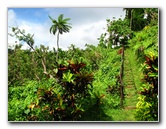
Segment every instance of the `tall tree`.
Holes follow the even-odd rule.
[[[57,51],[56,62],[58,60],[58,56],[59,42],[59,34],[63,34],[64,33],[69,32],[69,31],[72,27],[71,28],[70,23],[66,22],[70,20],[70,18],[65,18],[64,20],[63,15],[64,14],[61,14],[59,15],[57,20],[53,19],[50,15],[49,17],[51,20],[53,24],[52,25],[50,28],[50,33],[53,33],[55,35],[57,32]]]
[[[130,8],[124,8],[123,10],[127,11],[126,12],[126,18],[130,20],[130,30],[132,27],[132,10],[134,9]]]
[[[124,8],[124,9],[126,12],[126,19],[128,19],[130,23],[130,29],[134,31],[139,31],[143,29],[146,25],[146,19],[144,18],[145,14],[145,9],[143,8]]]
[[[158,8],[145,8],[145,13],[147,16],[147,24],[150,24],[151,26],[156,25],[158,25]]]

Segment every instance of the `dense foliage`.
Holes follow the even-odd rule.
[[[146,121],[157,121],[158,119],[158,105],[159,107],[158,98],[158,92],[159,94],[158,88],[159,90],[158,83],[158,24],[156,21],[156,10],[152,10],[153,14],[150,14],[155,16],[153,20],[152,18],[149,26],[145,26],[143,30],[140,32],[136,32],[134,37],[130,42],[133,47],[133,49],[138,59],[141,64],[141,70],[143,73],[142,84],[139,88],[139,95],[140,93],[138,104],[137,102],[136,117],[137,120]]]
[[[137,44],[133,47],[137,55],[140,62],[142,62],[142,69],[144,76],[142,79],[142,86],[140,86],[140,92],[141,96],[139,97],[139,101],[137,105],[136,116],[137,119],[140,120],[158,120],[158,39],[158,27],[156,26],[148,27],[147,25],[142,32],[136,33],[136,37],[131,40],[131,43],[135,43]]]
[[[159,97],[158,77],[158,9],[131,9],[125,8],[126,16],[124,19],[115,19],[111,21],[107,18],[107,31],[100,36],[99,40],[99,44],[95,46],[88,44],[85,45],[85,49],[76,48],[72,43],[68,50],[63,50],[59,48],[51,50],[46,46],[35,47],[35,42],[32,34],[26,34],[25,30],[21,30],[17,27],[12,28],[13,33],[9,35],[17,37],[21,43],[27,43],[31,49],[27,50],[22,50],[21,45],[16,45],[14,49],[8,48],[8,120],[11,121],[114,121],[110,112],[112,110],[123,110],[122,101],[124,101],[123,86],[123,80],[124,62],[125,58],[124,51],[128,48],[137,59],[138,60],[134,60],[141,69],[140,70],[143,76],[139,84],[137,87],[139,96],[135,111],[135,120],[142,121],[158,121],[158,95]],[[57,31],[60,33],[65,32],[69,32],[70,27],[67,24],[68,29],[56,30],[61,29],[54,25],[57,21],[50,17],[53,23],[53,26],[49,29],[54,35]],[[60,15],[58,20],[66,24],[69,19],[63,19],[63,15]],[[56,35],[59,39],[59,34]],[[59,41],[57,41],[58,46]]]

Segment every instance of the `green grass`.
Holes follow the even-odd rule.
[[[127,49],[125,51],[124,71],[124,75],[123,79],[124,83],[124,91],[125,95],[124,104],[124,108],[120,109],[109,109],[107,113],[112,116],[113,121],[136,121],[135,116],[135,108],[136,104],[138,101],[138,90],[141,84],[141,80],[142,76],[141,75],[141,71],[139,71],[140,67],[140,62],[139,64],[136,60],[136,57],[134,53],[131,48]]]
[[[131,114],[134,114],[134,110],[129,109],[131,110],[121,109],[112,109],[110,110],[109,110],[108,114],[112,116],[113,121],[135,121],[134,115]]]
[[[131,47],[130,49],[126,49],[126,53],[125,51],[126,55],[126,57],[130,63],[130,66],[132,70],[132,73],[134,77],[134,82],[137,89],[139,89],[140,85],[142,84],[141,80],[143,77],[142,71],[140,71],[141,65],[136,58],[135,53],[134,55],[134,51],[132,51]]]
[[[101,113],[99,109],[99,112],[94,113],[92,108],[92,112],[90,112],[84,116],[86,119],[87,120],[102,121],[123,122],[132,122],[136,121],[135,116],[135,111],[136,105],[138,101],[138,90],[141,84],[141,71],[139,71],[140,67],[140,64],[136,61],[136,57],[131,49],[130,47],[130,49],[126,49],[125,52],[124,71],[124,79],[123,77],[124,83],[124,91],[125,95],[124,104],[124,108],[119,108],[115,109],[111,108],[110,109],[108,108]]]

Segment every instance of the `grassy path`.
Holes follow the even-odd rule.
[[[124,92],[125,96],[124,103],[124,108],[122,109],[116,109],[109,112],[112,113],[112,117],[114,121],[135,121],[135,117],[134,116],[136,104],[138,102],[137,97],[138,99],[138,93],[137,95],[138,88],[141,83],[140,78],[141,80],[141,72],[139,70],[140,67],[136,61],[135,55],[131,49],[126,49],[124,55],[124,75],[123,79],[124,83]]]
[[[131,114],[129,115],[131,116],[126,119],[128,121],[133,121],[135,120],[134,115],[134,113],[137,101],[138,96],[137,95],[137,85],[135,80],[136,76],[134,75],[136,75],[135,71],[139,71],[134,63],[135,60],[134,55],[130,49],[126,49],[125,52],[124,69],[124,75],[123,79],[124,83],[124,92],[125,96],[124,105],[124,112]]]

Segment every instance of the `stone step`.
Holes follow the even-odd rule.
[[[131,83],[129,84],[134,84],[134,81],[130,80],[132,81],[126,80],[124,78],[123,82],[128,84]]]
[[[124,97],[127,99],[133,97],[135,94],[129,94]]]
[[[126,105],[125,110],[131,110],[136,109],[136,106],[127,106]]]
[[[133,83],[135,82],[131,79],[123,79],[123,81],[127,82],[130,83],[128,82],[133,82]]]
[[[126,88],[133,88],[135,86],[131,85],[129,85],[129,84],[124,87]]]
[[[132,81],[129,81],[125,80],[127,81],[123,80],[124,83],[129,84],[133,84],[131,85],[136,84]]]
[[[123,79],[132,80],[133,82],[133,77],[131,76],[124,76]]]
[[[132,71],[130,70],[125,70],[124,68],[124,73],[128,73],[128,72],[132,73]]]

